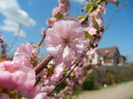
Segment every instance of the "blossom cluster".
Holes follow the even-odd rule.
[[[52,17],[46,20],[48,21],[46,22],[48,26],[48,27],[52,27],[52,25],[56,22],[61,19],[68,19],[69,17],[68,11],[70,10],[71,6],[69,2],[69,0],[58,0],[59,5],[55,8],[53,9],[52,13]]]
[[[51,18],[47,19],[48,30],[42,30],[42,36],[45,37],[45,44],[53,59],[49,60],[45,59],[49,62],[44,66],[45,62],[40,62],[36,59],[39,54],[38,47],[41,46],[41,41],[38,46],[34,45],[29,43],[20,45],[15,52],[12,60],[8,61],[0,62],[0,92],[6,97],[11,97],[12,95],[10,91],[16,91],[21,97],[25,97],[29,99],[50,99],[52,98],[57,99],[61,99],[67,94],[72,94],[74,88],[78,86],[82,87],[82,82],[86,77],[86,75],[90,73],[89,69],[88,69],[91,63],[90,61],[93,57],[96,50],[97,46],[103,35],[104,29],[103,25],[104,21],[101,15],[106,13],[106,8],[107,2],[116,3],[118,0],[92,0],[92,3],[88,2],[88,4],[86,7],[86,16],[80,16],[76,18],[69,18],[68,12],[71,7],[69,0],[58,0],[59,5],[53,9]],[[56,93],[56,89],[61,82],[61,81],[65,83],[65,88],[61,91]],[[41,72],[37,73],[35,68],[41,68]],[[0,36],[0,41],[4,41],[1,35]],[[3,47],[6,47],[6,44],[4,42]],[[13,93],[14,97],[19,95],[14,94]],[[5,93],[4,89],[8,92]],[[55,93],[53,96],[53,92]]]

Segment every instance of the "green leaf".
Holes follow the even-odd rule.
[[[98,7],[100,5],[98,4],[94,4],[95,7]]]
[[[92,0],[93,2],[97,2],[99,0]]]
[[[94,5],[89,3],[86,7],[85,12],[87,13],[91,11],[93,7],[93,6]]]
[[[67,71],[67,68],[64,68],[64,71]]]
[[[115,4],[117,7],[119,6],[120,2],[118,1],[116,1]]]
[[[99,26],[97,22],[95,22],[94,28],[98,30],[96,31],[99,31]]]
[[[107,6],[108,2],[106,1],[104,1]]]
[[[73,75],[74,73],[74,77],[76,77],[76,72],[74,70]]]
[[[10,91],[11,96],[12,95],[14,95],[18,92],[14,90]]]
[[[86,16],[81,16],[77,17],[77,20],[80,20],[84,18]]]
[[[54,16],[54,17],[58,19],[61,19],[63,16],[63,14],[59,12]]]
[[[65,3],[65,0],[62,0],[63,3]]]
[[[85,32],[85,38],[89,38],[93,39],[95,38],[86,31]]]

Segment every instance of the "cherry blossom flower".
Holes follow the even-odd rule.
[[[67,10],[64,8],[66,7],[65,4],[60,4],[59,6],[53,9],[52,13],[52,17],[54,17],[59,13],[60,13],[64,16],[62,18],[68,17]]]
[[[89,50],[86,54],[90,59],[95,57],[94,56],[94,55],[96,51],[96,48]]]
[[[72,61],[80,56],[84,48],[84,44],[83,42],[85,38],[84,33],[79,22],[68,20],[66,21],[62,20],[57,22],[52,26],[54,27],[50,28],[49,28],[46,34],[46,38],[45,42],[46,42],[47,49],[54,57],[54,62],[55,60],[56,64],[59,64],[63,62],[63,63],[68,66],[71,64],[71,60]]]
[[[37,52],[36,48],[33,49],[32,45],[29,43],[25,44],[21,44],[19,48],[18,47],[14,55],[13,60],[14,61],[22,64],[23,65],[28,67],[32,69],[33,67],[30,62],[30,60],[32,56],[36,56],[38,54],[38,50]]]
[[[34,71],[30,69],[25,66],[21,65],[21,63],[19,64],[12,61],[3,61],[5,62],[1,62],[0,65],[0,87],[2,88],[9,89],[13,90],[11,89],[15,89],[19,91],[24,90],[32,90],[33,87],[35,83],[35,75]]]
[[[28,99],[50,99],[52,98],[48,97],[48,94],[56,87],[52,85],[48,86],[49,85],[45,86],[38,85],[34,87],[34,89],[29,92],[30,91],[22,91],[20,94],[25,97],[28,97]]]
[[[54,85],[63,77],[64,69],[64,64],[62,63],[54,67],[51,67],[55,69],[51,71],[49,75],[48,72],[45,68],[40,74],[40,78],[41,77],[44,83],[44,85]],[[49,67],[49,66],[48,65],[48,67]]]
[[[51,78],[51,81],[55,83],[59,81],[62,77],[64,72],[64,68],[63,64],[60,64],[57,66],[56,67],[53,74]]]
[[[105,0],[112,3],[114,3],[119,0]]]
[[[85,32],[86,31],[93,36],[93,35],[97,34],[97,30],[93,27],[89,26],[90,27],[85,28]]]
[[[47,18],[46,25],[47,23],[48,27],[52,27],[53,24],[59,20],[53,17],[48,19]]]
[[[76,72],[76,78],[80,78],[84,73],[84,71],[82,67],[76,67],[74,71]]]
[[[24,90],[32,90],[33,86],[34,88],[35,80],[35,73],[33,69],[32,70],[32,65],[30,63],[30,59],[32,55],[36,55],[36,50],[35,52],[32,48],[32,45],[28,43],[27,44],[23,44],[18,48],[17,49],[14,56],[13,61],[8,61],[0,62],[0,87],[2,88],[11,89],[15,89],[19,91]]]
[[[69,11],[71,6],[69,2],[69,0],[59,0],[58,3],[59,1],[59,5],[57,7],[53,9],[52,13],[52,17],[54,17],[59,13],[60,13],[64,16],[61,18],[65,19],[68,19],[68,15],[69,16],[67,12]]]
[[[71,6],[69,2],[69,0],[58,0],[59,6],[61,8],[66,11],[66,12],[70,10]]]
[[[100,27],[102,27],[103,23],[102,17],[101,19],[100,17],[95,19],[99,26]]]
[[[50,99],[47,95],[46,93],[42,92],[40,93],[39,93],[32,99]]]

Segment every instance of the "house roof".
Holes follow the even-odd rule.
[[[121,55],[120,58],[124,58],[122,59],[127,60],[127,58],[125,56]]]
[[[112,58],[117,52],[119,56],[120,55],[119,52],[118,48],[115,46],[108,48],[103,48],[97,49],[97,53],[99,56],[111,58]]]

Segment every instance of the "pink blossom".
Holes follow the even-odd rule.
[[[93,36],[93,35],[97,34],[97,30],[93,27],[90,26],[85,29],[85,31],[86,31]]]
[[[43,93],[39,93],[32,99],[51,99],[46,95],[48,94],[41,92]]]
[[[88,58],[93,58],[96,51],[96,48],[90,50],[85,54],[88,56],[90,57]]]
[[[22,45],[18,48],[17,49],[14,55],[13,61],[20,63],[25,66],[30,67],[28,68],[33,68],[30,62],[30,60],[32,56],[36,56],[37,54],[37,50],[35,48],[33,49],[32,45],[29,43],[25,44],[20,44]]]
[[[83,68],[79,67],[76,67],[74,71],[76,72],[76,76],[77,78],[81,77],[84,73],[84,72]]]
[[[2,88],[11,89],[15,89],[19,91],[24,90],[32,90],[33,86],[34,88],[35,80],[35,73],[33,69],[32,71],[32,65],[30,63],[30,59],[32,55],[35,55],[35,51],[32,49],[32,45],[28,43],[25,45],[23,44],[18,48],[17,49],[14,56],[13,61],[5,61],[0,63],[0,87]]]
[[[69,0],[58,0],[59,5],[64,4],[64,8],[66,11],[66,13],[69,9],[70,11],[71,6],[69,2]]]
[[[52,17],[56,17],[54,16],[58,13],[60,13],[64,16],[62,17],[67,17],[68,15],[67,11],[69,10],[68,6],[67,8],[65,4],[60,4],[60,5],[53,9],[52,13]]]
[[[78,80],[78,84],[81,86],[82,86],[83,80],[81,79],[82,80]]]
[[[46,22],[46,24],[49,26],[47,27],[52,27],[53,24],[59,20],[53,17],[51,18],[49,18]]]
[[[70,80],[71,79],[67,78],[66,81],[69,86],[74,86],[75,82],[75,79],[74,78]]]
[[[33,87],[35,83],[35,75],[34,71],[30,69],[25,66],[22,66],[21,63],[19,64],[12,61],[3,61],[5,62],[1,62],[0,65],[0,87],[2,88],[11,89],[15,89],[20,91],[23,90],[32,90]]]
[[[99,36],[95,41],[95,44],[98,44],[101,39],[103,35],[102,31],[101,33],[100,31]]]
[[[68,0],[58,0],[59,5],[61,3],[63,3],[70,1]]]
[[[68,20],[66,21],[62,20],[57,22],[52,26],[54,27],[50,28],[49,28],[46,34],[46,38],[45,43],[46,41],[47,50],[55,57],[54,59],[57,64],[61,63],[62,61],[65,65],[69,66],[71,64],[71,60],[72,61],[80,56],[84,47],[84,43],[83,42],[85,38],[84,33],[79,22]]]
[[[107,4],[103,3],[102,4],[98,6],[98,7],[95,11],[90,14],[93,18],[94,17],[98,16],[102,14],[105,14],[106,13],[106,9],[105,5]]]
[[[54,85],[46,85],[48,86],[44,86],[43,89],[47,94],[48,92],[48,94],[52,92],[55,87]]]
[[[50,85],[52,83],[51,78],[52,77],[43,77],[44,85]]]
[[[58,7],[57,7],[53,9],[52,12],[52,17],[54,17],[57,13],[61,11],[61,10],[63,10]]]
[[[46,87],[48,88],[44,87],[40,86],[42,85],[38,85],[34,87],[34,89],[29,92],[30,91],[22,91],[20,94],[23,96],[28,98],[29,99],[51,99],[46,95],[48,94],[48,90],[51,90],[51,87]]]
[[[51,78],[51,81],[56,83],[58,81],[62,78],[64,72],[64,68],[63,64],[60,64],[57,66],[56,67],[53,74]]]
[[[68,19],[68,15],[69,17],[68,12],[69,11],[71,6],[69,2],[69,0],[64,0],[66,1],[60,0],[58,0],[59,4],[56,8],[53,9],[52,13],[52,17],[56,17],[54,16],[57,15],[59,13],[61,13],[63,15],[62,19]]]
[[[87,54],[86,57],[83,59],[82,60],[83,67],[89,67],[90,65],[90,58],[89,60]]]
[[[103,24],[103,20],[99,15],[98,17],[90,18],[90,25],[89,26],[93,27],[95,25],[96,21],[99,26],[101,28]]]
[[[95,19],[99,26],[100,27],[102,27],[103,23],[103,21],[100,17]]]
[[[114,3],[119,0],[105,0],[112,3]]]
[[[100,11],[98,12],[101,14],[105,14],[107,9],[105,6],[107,4],[103,3],[99,6]]]
[[[47,71],[44,69],[41,73],[40,77],[43,79],[44,85],[55,85],[57,81],[58,82],[62,77],[64,72],[64,64],[62,63],[58,65],[57,65],[51,74],[47,74]]]

